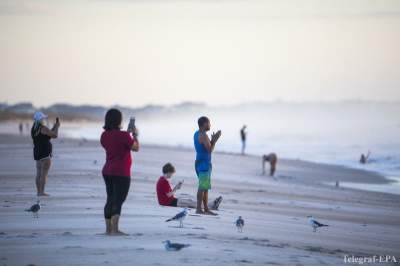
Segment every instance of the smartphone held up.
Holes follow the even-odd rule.
[[[138,131],[135,124],[135,117],[131,117],[128,125],[127,131],[132,133],[134,136],[138,136]]]

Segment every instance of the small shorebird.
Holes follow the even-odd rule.
[[[244,221],[241,216],[239,216],[235,223],[238,230],[238,232],[240,232],[241,233],[243,229],[244,225]]]
[[[172,243],[168,240],[162,242],[165,244],[165,249],[168,251],[178,251],[184,248],[186,248],[190,246],[190,244],[188,244]]]
[[[184,208],[184,209],[173,217],[169,219],[166,220],[166,222],[173,221],[178,221],[180,222],[180,226],[179,227],[183,228],[183,221],[186,217],[188,213],[188,209],[186,208]]]
[[[25,211],[30,212],[34,213],[33,214],[34,219],[35,218],[39,218],[39,215],[38,215],[40,208],[41,210],[40,200],[38,199],[36,204],[32,205],[30,208],[25,210]]]
[[[316,221],[313,217],[314,216],[307,216],[309,224],[312,226],[313,230],[313,232],[316,232],[317,230],[317,228],[321,227],[328,226],[328,225],[320,223],[321,222]]]

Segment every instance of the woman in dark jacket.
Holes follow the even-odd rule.
[[[31,136],[33,140],[34,147],[33,149],[34,159],[36,162],[36,170],[37,168],[36,180],[37,196],[49,196],[49,194],[45,193],[45,187],[47,180],[48,173],[51,165],[52,149],[52,145],[50,141],[51,138],[57,138],[60,125],[59,119],[57,117],[55,124],[51,130],[43,124],[47,116],[42,113],[38,111],[34,115],[34,121],[33,125],[31,129]]]
[[[132,162],[131,151],[139,151],[139,143],[137,139],[136,129],[133,129],[132,136],[129,132],[121,130],[122,116],[121,112],[116,109],[111,109],[106,112],[105,119],[104,132],[102,133],[100,141],[106,152],[106,161],[104,166],[102,172],[106,187],[107,199],[104,209],[104,214],[106,226],[106,234],[111,235],[124,235],[124,233],[120,231],[118,226],[121,209],[123,203],[127,197],[131,181],[131,168]]]

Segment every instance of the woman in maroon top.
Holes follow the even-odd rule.
[[[106,234],[111,235],[123,235],[124,233],[119,230],[118,224],[122,205],[128,194],[131,181],[131,166],[132,164],[131,151],[139,151],[139,143],[137,139],[136,129],[132,130],[132,135],[126,131],[121,131],[122,117],[122,113],[116,109],[111,109],[106,112],[105,119],[104,132],[102,133],[100,142],[106,152],[106,162],[102,171],[103,177],[106,185],[107,199],[104,209],[104,214],[106,226]]]

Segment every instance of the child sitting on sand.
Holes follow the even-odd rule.
[[[196,208],[196,201],[192,199],[188,198],[176,198],[173,194],[182,187],[183,181],[181,181],[172,189],[169,181],[175,173],[175,167],[170,163],[168,163],[163,166],[162,170],[163,174],[159,179],[156,186],[157,195],[159,204],[163,206],[179,207]],[[209,203],[211,210],[218,210],[219,205],[222,201],[222,196],[220,196],[213,201]]]

